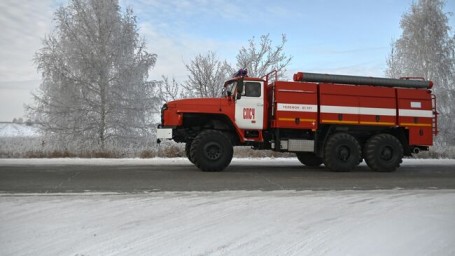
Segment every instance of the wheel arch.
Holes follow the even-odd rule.
[[[223,114],[192,113],[184,113],[183,116],[183,123],[182,127],[184,130],[186,138],[193,139],[201,132],[205,130],[217,130],[222,132],[228,134],[230,138],[233,145],[237,145],[240,141],[239,132],[237,128],[232,121],[227,115]]]
[[[412,155],[411,148],[409,144],[409,131],[406,129],[402,127],[398,127],[398,128],[391,129],[390,132],[385,132],[392,135],[398,139],[402,145],[403,149],[403,154],[406,156],[410,156]]]

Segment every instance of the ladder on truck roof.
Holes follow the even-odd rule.
[[[432,104],[432,110],[433,114],[432,123],[432,131],[435,136],[437,135],[439,131],[438,130],[438,124],[437,120],[438,116],[439,112],[438,114],[436,107],[437,105],[436,96],[433,94],[431,94]]]

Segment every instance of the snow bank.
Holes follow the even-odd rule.
[[[291,191],[257,192],[232,191],[228,192],[168,192],[145,194],[91,194],[18,196],[14,195],[0,195],[0,255],[402,255],[455,255],[455,192],[449,190],[427,191],[401,191],[357,191],[295,192]]]

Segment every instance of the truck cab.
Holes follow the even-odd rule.
[[[233,78],[225,82],[222,94],[219,98],[202,98],[184,99],[167,102],[161,109],[161,123],[157,131],[158,143],[163,139],[171,139],[177,142],[185,143],[185,151],[189,160],[205,171],[218,171],[225,168],[230,163],[232,156],[232,146],[247,145],[261,148],[264,143],[264,131],[268,125],[267,118],[269,106],[268,99],[270,90],[267,86],[269,75],[262,78],[254,78],[248,77],[246,71],[240,70]],[[216,162],[217,156],[226,153],[228,161],[222,161],[222,163],[206,166],[209,159]],[[213,137],[215,141],[209,146],[200,146],[201,138]],[[205,151],[204,154],[198,151]]]
[[[205,129],[215,129],[236,135],[234,141],[237,146],[249,142],[263,142],[263,130],[267,125],[266,118],[269,105],[267,100],[268,94],[267,81],[259,78],[251,78],[245,75],[241,76],[237,76],[225,82],[222,94],[219,98],[202,98],[182,99],[168,102],[164,104],[161,110],[161,123],[159,127],[157,137],[161,139],[172,139],[178,142],[186,143],[192,140],[199,131]]]

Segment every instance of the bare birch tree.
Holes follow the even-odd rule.
[[[287,40],[285,35],[282,35],[282,39],[280,44],[273,46],[269,34],[260,36],[259,44],[256,42],[254,36],[251,40],[250,38],[248,47],[242,47],[237,56],[237,69],[246,68],[248,71],[249,76],[257,77],[261,77],[275,69],[278,71],[279,77],[283,77],[286,71],[286,68],[292,59],[292,57],[287,55],[284,51],[286,42]]]
[[[170,78],[166,76],[162,76],[162,80],[160,81],[156,81],[156,85],[158,90],[159,98],[162,104],[169,101],[175,100],[180,98],[184,98],[188,95],[185,95],[184,90],[184,89],[181,84],[177,82],[174,77],[170,82]]]
[[[411,5],[410,11],[404,14],[400,23],[402,30],[402,36],[392,44],[392,50],[387,61],[388,67],[385,74],[391,77],[409,76],[418,77],[423,77],[434,81],[435,85],[433,89],[438,99],[439,121],[440,134],[437,138],[437,144],[441,149],[448,145],[455,145],[455,44],[455,36],[449,34],[451,29],[448,23],[448,15],[442,11],[445,4],[444,0],[420,0]]]
[[[214,52],[210,51],[206,55],[198,54],[192,62],[186,65],[187,70],[189,71],[188,80],[182,85],[186,93],[190,97],[220,97],[224,82],[232,75],[232,67],[225,61],[218,60]]]
[[[71,0],[68,6],[59,8],[55,13],[56,30],[43,40],[43,48],[36,53],[34,60],[42,74],[43,81],[38,92],[34,95],[35,104],[29,107],[30,116],[39,116],[42,128],[46,134],[55,138],[62,144],[68,143],[76,147],[105,150],[107,144],[122,144],[149,132],[150,114],[158,100],[153,91],[152,84],[147,82],[148,72],[155,65],[156,55],[147,52],[145,44],[139,37],[135,17],[131,8],[122,14],[118,2],[114,0]]]

